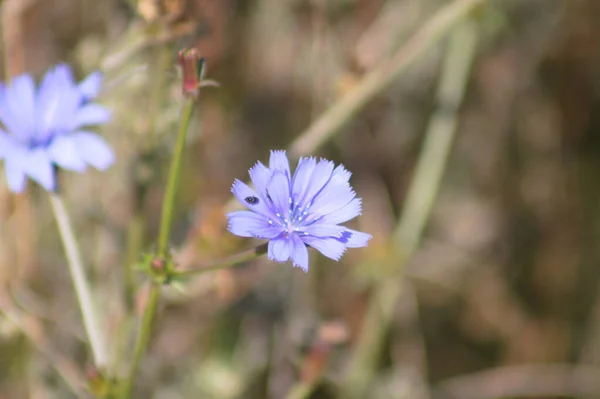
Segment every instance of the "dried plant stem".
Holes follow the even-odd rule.
[[[376,95],[381,92],[415,61],[441,39],[450,29],[476,6],[487,0],[457,0],[439,11],[403,46],[390,58],[383,61],[380,65],[365,76],[352,91],[342,98],[324,113],[290,145],[290,151],[294,157],[310,153],[325,142],[347,122]]]
[[[452,34],[443,67],[437,95],[437,110],[432,116],[426,131],[422,150],[400,219],[392,240],[395,263],[399,265],[397,273],[401,274],[404,265],[418,246],[439,188],[458,123],[458,111],[465,94],[477,44],[477,28],[472,20],[468,19],[456,27]],[[377,286],[368,307],[363,330],[348,369],[344,386],[345,398],[362,397],[375,374],[376,369],[385,334],[392,320],[395,307],[401,293],[403,281],[399,277],[386,279]]]
[[[61,198],[58,194],[50,193],[50,201],[58,226],[60,235],[63,243],[72,280],[75,290],[77,299],[83,319],[85,330],[91,346],[95,366],[100,369],[105,368],[107,364],[107,351],[105,342],[100,329],[100,324],[92,300],[91,291],[87,282],[83,265],[75,236],[64,204]]]
[[[247,262],[267,253],[268,244],[265,243],[258,246],[231,256],[226,258],[204,266],[199,266],[193,269],[183,270],[175,273],[176,276],[188,276],[213,271],[219,270],[231,267]]]
[[[196,105],[194,99],[189,99],[184,106],[182,113],[175,150],[171,162],[165,195],[162,208],[160,230],[157,245],[156,258],[167,260],[169,253],[169,241],[174,207],[181,167],[188,129],[194,109]],[[140,363],[146,352],[149,342],[159,302],[161,283],[153,280],[150,290],[149,298],[142,317],[142,321],[135,345],[132,364],[128,375],[121,388],[120,398],[124,399],[131,398],[135,379]]]

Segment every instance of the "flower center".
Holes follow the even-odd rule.
[[[280,226],[285,230],[285,234],[289,236],[296,233],[306,234],[308,233],[302,233],[301,230],[302,226],[304,226],[308,215],[308,210],[312,204],[310,202],[304,206],[302,206],[295,204],[293,198],[289,197],[289,205],[286,213],[277,212],[276,215],[279,221]]]
[[[34,137],[30,139],[28,145],[31,149],[39,147],[47,147],[51,142],[53,137],[49,135],[49,137],[40,138],[38,137]]]
[[[291,221],[290,220],[287,224],[286,228],[286,232],[288,236],[293,234],[297,229]]]

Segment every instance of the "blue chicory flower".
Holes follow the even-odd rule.
[[[14,192],[23,192],[28,176],[49,191],[54,191],[56,184],[55,167],[82,173],[89,164],[102,172],[114,163],[115,156],[112,150],[102,138],[84,128],[85,126],[103,124],[110,120],[111,114],[108,109],[90,101],[99,94],[102,82],[102,75],[98,72],[93,73],[79,84],[75,83],[70,67],[61,63],[49,70],[43,78],[37,90],[34,80],[30,75],[24,74],[14,78],[8,86],[0,82],[0,161],[4,159],[5,171],[9,188]]]
[[[347,248],[365,247],[371,235],[350,229],[339,225],[361,214],[361,201],[356,195],[349,183],[350,173],[341,165],[334,168],[334,163],[324,159],[318,161],[314,158],[301,158],[294,174],[291,174],[288,160],[285,151],[271,151],[269,168],[259,162],[248,171],[256,191],[239,180],[235,180],[232,191],[238,200],[250,210],[232,212],[227,215],[229,222],[228,230],[238,236],[268,239],[268,258],[282,263],[291,258],[293,265],[308,271],[308,255],[307,246],[313,247],[327,257],[338,261]]]

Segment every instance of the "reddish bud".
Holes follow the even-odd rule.
[[[200,83],[203,77],[204,63],[204,58],[201,58],[195,48],[181,50],[179,53],[179,62],[182,72],[182,91],[185,96],[197,97],[199,92]]]
[[[154,258],[151,262],[151,268],[156,272],[160,272],[164,271],[165,267],[165,261],[162,259],[158,258]]]

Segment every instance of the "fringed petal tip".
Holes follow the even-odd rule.
[[[346,243],[347,248],[355,248],[366,247],[369,241],[373,236],[369,234],[349,229],[348,230],[351,234]]]
[[[308,266],[305,267],[301,265],[297,264],[293,262],[292,263],[293,267],[295,267],[301,269],[304,273],[308,273]]]
[[[235,179],[231,187],[230,192],[234,194],[235,194],[236,186],[237,185],[242,182],[240,181],[242,180],[236,179]]]
[[[101,72],[95,71],[87,76],[83,81],[79,83],[78,88],[85,100],[90,100],[96,98],[100,93],[103,81],[103,76]]]

